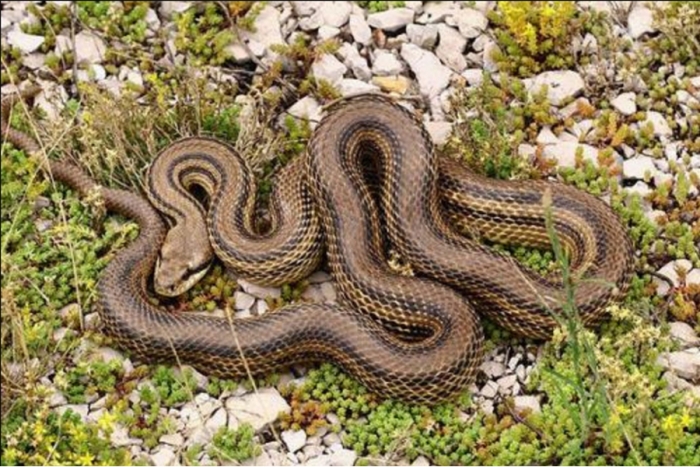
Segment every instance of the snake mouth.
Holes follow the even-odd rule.
[[[161,264],[161,257],[157,258],[154,274],[154,289],[157,295],[168,297],[176,297],[181,295],[188,291],[206,275],[211,267],[212,261],[205,262],[195,268],[187,270],[183,278],[174,282],[170,281],[164,284],[163,278],[165,277]]]

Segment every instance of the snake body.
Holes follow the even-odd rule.
[[[425,129],[408,111],[379,96],[358,96],[333,106],[312,136],[306,157],[278,181],[281,198],[272,202],[273,229],[265,235],[255,232],[249,219],[251,187],[244,164],[230,161],[233,153],[226,144],[207,138],[191,138],[174,143],[155,157],[152,174],[169,174],[159,185],[171,191],[155,204],[171,218],[183,217],[182,205],[174,203],[174,194],[186,200],[188,184],[204,185],[212,201],[207,213],[192,204],[189,209],[204,221],[215,252],[236,260],[245,274],[248,257],[256,269],[273,277],[278,271],[308,271],[318,264],[319,246],[294,244],[319,240],[319,226],[325,240],[328,264],[342,299],[340,304],[297,304],[252,319],[236,320],[184,313],[167,313],[148,302],[148,285],[168,229],[150,204],[138,196],[124,191],[100,188],[106,207],[134,219],[140,226],[140,236],[108,265],[100,280],[98,306],[106,331],[138,356],[148,360],[172,360],[173,356],[215,375],[230,377],[263,373],[298,362],[313,360],[331,360],[377,393],[402,400],[432,404],[458,394],[473,379],[481,359],[483,335],[476,311],[523,336],[548,337],[557,324],[551,313],[560,313],[565,292],[559,280],[540,278],[520,268],[512,259],[491,252],[473,239],[455,232],[461,222],[487,238],[546,245],[542,190],[551,191],[555,226],[570,254],[581,279],[573,298],[585,322],[593,325],[601,319],[603,306],[627,287],[634,253],[621,223],[604,203],[579,191],[552,182],[498,182],[480,177],[449,161],[437,159]],[[84,194],[97,187],[77,168],[53,160],[48,167],[52,174]],[[399,276],[388,271],[382,248],[384,237],[416,270],[416,277]],[[3,132],[9,141],[33,154],[40,153],[33,140],[6,126],[10,102],[3,100]],[[369,157],[381,169],[374,194],[365,180],[362,165]],[[276,249],[285,264],[261,251],[261,244]]]

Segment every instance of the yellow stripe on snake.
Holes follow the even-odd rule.
[[[493,241],[541,246],[549,245],[542,199],[545,189],[551,193],[554,226],[569,254],[578,281],[572,298],[585,324],[594,326],[603,318],[605,306],[627,289],[633,262],[632,244],[613,211],[597,198],[553,181],[501,182],[476,175],[455,161],[437,157],[423,125],[411,113],[384,97],[374,95],[349,98],[331,107],[313,135],[305,155],[287,166],[277,179],[270,207],[273,228],[260,234],[254,227],[255,182],[243,158],[224,142],[202,137],[179,140],[156,156],[149,171],[149,198],[168,217],[169,231],[151,204],[136,194],[100,187],[107,208],[134,219],[140,225],[140,236],[108,265],[99,281],[99,312],[107,333],[140,358],[150,361],[172,360],[175,356],[209,374],[227,377],[266,373],[299,362],[331,360],[381,396],[431,404],[453,397],[473,380],[482,357],[483,335],[478,313],[521,336],[549,338],[567,297],[560,280],[542,278],[457,231],[460,226]],[[320,264],[324,251],[341,300],[338,304],[294,304],[259,317],[232,320],[190,313],[169,313],[152,305],[148,298],[151,277],[157,264],[155,290],[172,295],[190,287],[206,270],[214,254],[237,274],[257,282],[277,284],[304,278]],[[85,194],[97,186],[78,169],[61,161],[47,164],[53,175]],[[3,135],[16,145],[35,155],[40,151],[32,139],[6,126],[11,100],[3,101]],[[387,268],[385,252],[387,243],[411,265],[415,277],[396,274]],[[188,191],[194,185],[202,186],[210,198],[207,211]],[[372,167],[374,183],[367,183],[367,167]]]

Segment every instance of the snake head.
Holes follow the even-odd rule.
[[[188,233],[187,229],[176,226],[169,231],[161,248],[155,268],[154,279],[154,288],[157,294],[169,297],[173,297],[183,294],[198,282],[208,271],[214,258],[214,254],[207,235],[199,235]]]

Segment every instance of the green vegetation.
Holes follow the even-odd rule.
[[[260,447],[256,445],[254,440],[255,432],[251,425],[247,424],[243,424],[235,430],[227,427],[220,428],[214,436],[212,444],[209,450],[209,455],[213,458],[218,459],[222,462],[239,461],[243,461],[259,455],[261,451]]]

